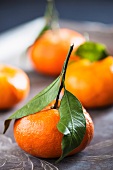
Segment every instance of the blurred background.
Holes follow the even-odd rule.
[[[59,16],[61,19],[79,21],[86,21],[101,22],[107,24],[113,24],[113,0],[56,0],[55,2],[57,9],[59,12]],[[0,0],[0,33],[1,33],[17,26],[21,24],[25,23],[34,19],[38,17],[43,16],[45,9],[46,4],[46,0]]]

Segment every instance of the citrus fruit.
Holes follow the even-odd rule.
[[[59,111],[56,109],[51,109],[49,105],[48,107],[41,111],[31,115],[21,118],[16,120],[14,124],[14,136],[17,143],[20,147],[21,148],[28,153],[34,156],[44,158],[53,158],[60,157],[62,152],[61,148],[61,144],[63,136],[63,134],[58,131],[57,126],[58,123],[60,119]],[[92,120],[88,113],[85,110],[83,111],[86,119],[86,132],[82,142],[81,143],[78,147],[73,150],[70,154],[74,154],[83,150],[91,141],[93,136],[94,130],[94,128]]]
[[[49,30],[44,33],[31,47],[28,51],[30,58],[31,61],[34,67],[38,72],[48,75],[55,76],[60,74],[61,70],[63,65],[71,43],[74,43],[74,52],[75,51],[77,47],[85,41],[85,38],[79,33],[72,30],[66,29],[67,28],[63,28],[61,29],[53,30]],[[71,57],[73,57],[74,53],[73,51]]]
[[[3,64],[0,64],[0,110],[3,109],[7,109],[11,108],[16,105],[16,104],[24,99],[28,94],[30,86],[29,79],[27,75],[22,70],[15,67]]]
[[[71,62],[68,66],[66,73],[66,77],[65,81],[66,89],[70,91],[72,93],[81,101],[82,105],[86,108],[92,108],[101,107],[113,104],[113,57],[111,56],[109,56],[104,59],[94,62],[90,62],[90,61],[86,59],[82,59],[75,62],[76,61]]]

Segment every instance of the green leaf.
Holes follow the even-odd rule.
[[[103,44],[92,42],[88,41],[90,42],[85,42],[84,44],[80,45],[75,53],[77,55],[81,58],[87,59],[91,61],[91,62],[100,60],[105,58],[109,55],[108,54],[106,50],[106,48]]]
[[[86,120],[84,115],[83,112],[82,106],[78,99],[72,94],[69,91],[65,90],[64,95],[61,101],[61,104],[59,109],[60,115],[60,120],[57,126],[58,130],[62,133],[64,134],[64,136],[62,142],[62,154],[58,161],[60,161],[74,149],[79,146],[82,141],[85,134],[86,128]]]
[[[13,114],[6,120],[4,126],[5,124],[4,133],[5,133],[9,126],[12,119],[17,119],[28,115],[33,114],[41,110],[45,107],[55,99],[58,93],[59,88],[60,84],[60,75],[57,79],[46,88],[37,95],[25,105],[20,109],[18,110]]]

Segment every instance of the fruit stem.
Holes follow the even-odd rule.
[[[64,64],[61,74],[62,79],[61,80],[61,84],[59,88],[58,95],[57,93],[56,101],[54,105],[53,109],[57,109],[58,107],[58,102],[61,91],[64,87],[65,90],[65,77],[68,64],[69,59],[71,55],[74,45],[73,43],[70,47],[70,48],[65,61]]]
[[[46,25],[48,25],[51,29],[58,28],[59,27],[58,20],[58,13],[55,7],[55,5],[54,0],[47,0],[47,4],[45,14],[44,16],[46,21]]]
[[[58,13],[55,7],[54,0],[47,0],[47,3],[45,12],[44,16],[45,20],[45,24],[36,38],[34,42],[34,43],[43,35],[45,31],[50,30],[50,29],[55,30],[59,28],[58,15]]]
[[[65,82],[65,77],[68,63],[72,52],[74,47],[74,44],[71,44],[70,48],[65,61],[63,66],[62,73],[60,73],[64,76],[62,76]]]

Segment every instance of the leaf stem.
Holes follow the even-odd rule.
[[[62,79],[61,80],[61,84],[59,88],[58,94],[56,98],[56,101],[54,105],[53,109],[57,109],[58,107],[58,102],[59,98],[62,88],[65,88],[65,77],[68,63],[69,59],[73,49],[74,45],[73,43],[70,47],[70,48],[65,61],[64,64],[61,74]]]
[[[34,42],[34,43],[48,30],[54,30],[59,28],[58,15],[58,13],[55,7],[55,5],[54,0],[47,0],[47,3],[45,13],[44,15],[45,23],[43,27],[36,38]]]
[[[47,4],[45,14],[44,16],[46,21],[46,25],[47,25],[51,28],[49,29],[54,29],[59,28],[58,17],[58,13],[55,6],[54,0],[47,0]]]
[[[50,24],[52,19],[54,8],[54,1],[52,0],[47,0],[47,3],[45,12],[44,16],[46,20],[46,25]]]
[[[62,73],[64,81],[65,81],[65,77],[68,63],[70,56],[74,47],[74,44],[71,44],[70,48],[65,61],[64,64],[62,71]]]
[[[54,105],[53,109],[57,109],[58,107],[58,102],[61,91],[63,87],[63,83],[62,81],[57,95],[56,101]]]

